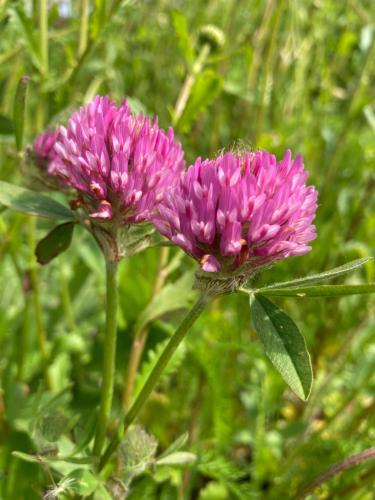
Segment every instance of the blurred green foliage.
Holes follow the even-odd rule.
[[[173,122],[190,163],[197,156],[213,156],[223,148],[268,148],[279,157],[286,148],[302,153],[308,170],[320,193],[317,223],[318,237],[310,254],[280,263],[257,278],[257,286],[321,271],[355,258],[375,254],[375,4],[370,0],[268,0],[262,1],[236,0],[144,0],[49,1],[48,18],[43,13],[44,0],[0,0],[0,179],[28,185],[28,175],[22,176],[13,133],[13,103],[19,79],[25,74],[30,77],[24,142],[28,143],[48,125],[63,122],[70,111],[101,92],[119,101],[126,96],[135,110],[159,116],[159,124],[166,129]],[[291,394],[266,357],[251,328],[248,298],[238,295],[217,299],[196,323],[140,417],[141,423],[159,442],[158,455],[185,431],[189,432],[187,448],[199,458],[187,467],[158,467],[136,477],[131,486],[129,499],[198,498],[202,500],[293,498],[302,487],[335,462],[372,445],[375,437],[375,305],[371,295],[323,299],[290,297],[276,300],[291,315],[308,341],[316,378],[310,401],[302,404]],[[91,437],[90,424],[99,396],[105,294],[102,256],[88,234],[78,227],[69,250],[46,267],[37,266],[33,253],[36,243],[52,228],[51,223],[4,210],[0,215],[0,382],[0,499],[38,499],[64,475],[76,488],[75,494],[107,498],[103,487],[83,468],[81,472],[70,464],[31,464],[11,455],[11,451],[38,453],[75,427],[77,446],[86,447]],[[149,332],[136,387],[193,298],[190,287],[194,264],[175,249],[171,250],[162,302],[152,294],[160,268],[160,249],[153,248],[121,262],[119,332],[114,419],[120,414],[122,385],[135,330],[147,325]],[[370,461],[325,483],[312,498],[346,498],[362,500],[374,498],[375,465]],[[208,39],[201,34],[205,25],[216,25],[225,37],[225,45],[212,47],[196,64]],[[55,391],[64,391],[56,406],[49,407],[41,379],[47,358],[50,364],[49,375]],[[346,284],[375,280],[373,263],[339,281]],[[176,105],[190,75],[190,90],[181,116],[176,115]],[[120,486],[112,483],[112,498],[124,498]],[[41,332],[47,336],[47,346],[40,346]],[[59,498],[74,498],[67,493],[62,486]],[[58,451],[70,446],[62,439]]]

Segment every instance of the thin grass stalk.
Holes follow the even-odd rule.
[[[87,47],[88,38],[89,34],[89,0],[81,0],[80,7],[80,23],[79,42],[78,55],[80,58],[85,51]]]
[[[297,500],[304,500],[311,493],[319,487],[337,475],[358,465],[366,461],[375,459],[375,447],[371,447],[359,453],[350,456],[336,463],[315,479],[300,492],[297,496]]]
[[[45,79],[47,77],[49,69],[48,44],[48,0],[39,0],[39,35],[40,51],[42,66],[42,75]]]
[[[257,126],[254,132],[254,143],[262,132],[264,127],[264,122],[266,110],[268,107],[268,96],[271,92],[273,73],[273,66],[276,55],[276,44],[278,37],[282,15],[284,7],[284,2],[281,0],[278,4],[270,40],[269,48],[267,54],[265,64],[265,70],[262,89],[260,99],[260,105],[256,121]]]
[[[175,105],[172,122],[174,126],[177,126],[180,119],[186,107],[189,98],[191,94],[192,89],[197,77],[202,70],[205,64],[210,53],[210,44],[204,44],[193,65],[191,72],[187,76],[182,86]]]

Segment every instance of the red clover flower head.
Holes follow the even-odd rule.
[[[212,160],[201,161],[199,157],[181,177],[180,183],[166,192],[153,220],[155,225],[160,232],[200,262],[202,270],[209,273],[219,272],[234,275],[242,273],[249,278],[260,268],[278,260],[307,253],[312,248],[307,244],[316,237],[315,227],[312,223],[317,209],[317,192],[313,186],[306,186],[307,175],[300,154],[293,161],[290,151],[286,151],[282,161],[276,161],[275,156],[264,150],[240,155],[228,152]]]
[[[175,185],[184,166],[183,151],[180,144],[176,142],[171,127],[167,133],[158,128],[157,119],[152,123],[150,119],[141,115],[135,116],[124,101],[119,107],[108,97],[97,96],[94,100],[72,115],[66,127],[60,127],[58,139],[54,147],[56,156],[49,166],[49,173],[59,178],[62,183],[77,190],[79,195],[78,203],[94,220],[113,221],[119,225],[143,222],[149,220],[154,207],[161,199],[166,188]]]

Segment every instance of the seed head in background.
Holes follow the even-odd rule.
[[[307,244],[316,237],[315,227],[312,223],[315,217],[317,206],[317,193],[314,187],[305,185],[308,175],[304,168],[302,156],[298,155],[293,161],[290,151],[286,151],[282,161],[276,161],[275,156],[264,150],[240,155],[228,152],[212,160],[201,161],[200,157],[182,176],[179,184],[166,192],[152,221],[161,233],[198,261],[204,272],[230,277],[238,277],[243,281],[251,277],[260,269],[278,260],[307,253],[312,248]]]

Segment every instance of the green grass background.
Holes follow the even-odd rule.
[[[291,279],[339,265],[356,258],[375,254],[375,4],[370,0],[247,0],[61,1],[49,2],[47,39],[40,21],[41,1],[0,0],[0,179],[24,185],[28,178],[21,170],[12,132],[13,101],[19,77],[29,75],[26,133],[27,144],[49,124],[63,121],[70,111],[100,93],[120,100],[127,95],[133,108],[157,116],[163,129],[171,125],[178,95],[200,49],[199,33],[203,25],[212,24],[224,32],[225,44],[212,53],[197,76],[184,113],[175,128],[190,164],[196,156],[213,157],[219,150],[236,147],[267,148],[280,157],[286,148],[303,154],[310,178],[320,192],[317,225],[318,236],[309,255],[281,262],[257,278],[257,285]],[[174,468],[143,476],[134,482],[130,499],[198,498],[202,500],[294,498],[298,490],[333,463],[375,443],[375,305],[372,296],[321,299],[281,298],[274,301],[291,315],[306,338],[311,355],[316,378],[309,404],[301,403],[291,394],[266,357],[251,328],[248,302],[245,296],[234,295],[217,299],[197,322],[141,415],[142,425],[157,438],[161,451],[183,432],[190,432],[188,449],[198,455],[198,462],[187,470]],[[34,245],[53,226],[49,223],[4,210],[0,215],[0,498],[11,500],[41,498],[51,480],[43,468],[11,456],[11,450],[36,451],[30,436],[31,411],[27,402],[38,389],[43,371],[37,334],[42,327],[48,338],[52,377],[57,391],[69,386],[68,411],[87,419],[98,402],[105,302],[104,265],[94,242],[79,229],[69,250],[46,267],[35,266]],[[119,342],[114,416],[120,412],[121,386],[137,318],[149,303],[157,272],[160,250],[154,248],[120,263]],[[189,292],[196,264],[173,249],[174,265],[169,275],[166,314],[153,319],[140,373],[146,373],[149,353],[169,336],[195,295]],[[374,494],[375,464],[370,461],[326,483],[312,498],[372,499]],[[374,263],[339,281],[349,284],[375,280]]]

